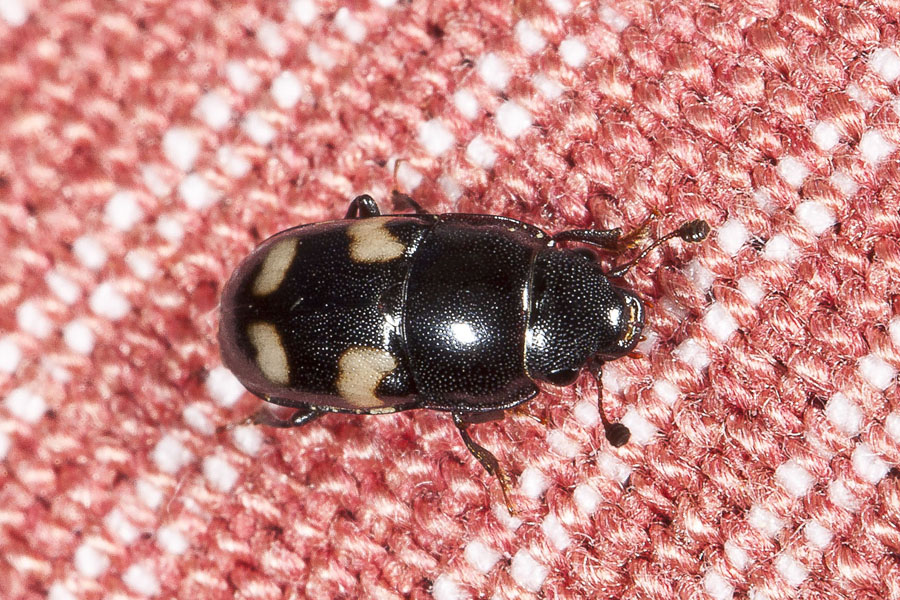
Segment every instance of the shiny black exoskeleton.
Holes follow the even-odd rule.
[[[627,355],[639,341],[644,321],[644,306],[634,294],[610,282],[662,241],[675,237],[700,242],[710,230],[704,221],[691,221],[654,243],[632,261],[605,272],[590,250],[560,248],[559,242],[578,242],[614,251],[627,245],[618,230],[568,230],[551,237],[534,226],[505,217],[471,214],[427,215],[409,196],[395,194],[416,209],[416,214],[382,215],[370,196],[354,198],[345,219],[301,226],[278,233],[261,244],[237,269],[223,291],[219,337],[223,361],[249,390],[269,402],[297,409],[289,420],[261,410],[251,419],[257,423],[283,427],[299,426],[326,412],[380,414],[416,408],[450,411],[467,447],[489,472],[498,476],[508,507],[508,478],[492,454],[472,440],[466,429],[469,424],[487,420],[536,396],[541,381],[560,386],[572,384],[586,366],[599,381],[601,363]],[[626,427],[608,422],[600,408],[609,441],[618,447],[628,440]]]

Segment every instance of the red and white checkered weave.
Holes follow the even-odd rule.
[[[900,599],[900,214],[900,0],[686,2],[537,0],[362,0],[184,1],[0,0],[0,596],[4,599],[244,598],[629,599]],[[634,226],[655,213],[659,232],[689,218],[705,218],[715,229],[701,247],[675,243],[641,263],[628,280],[652,304],[642,355],[606,365],[607,409],[634,432],[631,444],[613,450],[599,427],[592,383],[545,391],[531,406],[549,425],[519,416],[473,428],[515,477],[516,520],[506,516],[497,485],[467,453],[447,415],[417,411],[382,417],[327,416],[299,430],[232,427],[259,404],[220,363],[216,341],[218,293],[234,265],[260,240],[287,226],[338,217],[357,193],[387,198],[397,157],[400,183],[431,211],[487,212],[521,218],[546,229]]]

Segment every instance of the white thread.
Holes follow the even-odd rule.
[[[525,549],[520,549],[513,557],[510,567],[510,574],[519,586],[531,592],[538,592],[541,588],[550,570],[544,565],[540,563]]]
[[[776,480],[794,497],[802,497],[806,495],[815,483],[814,477],[794,460],[789,460],[778,467],[775,472]]]

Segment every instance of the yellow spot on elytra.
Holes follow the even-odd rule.
[[[339,394],[350,404],[356,408],[367,409],[381,407],[385,404],[376,395],[376,389],[385,376],[397,367],[397,361],[389,352],[380,349],[363,347],[353,347],[345,351],[339,359],[336,386]]]
[[[353,261],[366,263],[385,262],[396,259],[403,255],[406,249],[405,245],[399,240],[386,228],[386,224],[392,217],[372,217],[358,220],[348,227],[347,232],[350,239],[350,256]]]
[[[258,275],[254,281],[253,294],[257,296],[264,296],[277,290],[286,276],[287,272],[295,257],[298,243],[297,238],[291,237],[278,242],[271,247],[263,262]]]
[[[256,362],[262,373],[270,382],[281,385],[287,385],[290,380],[290,370],[287,355],[282,342],[281,337],[277,329],[273,324],[264,322],[254,322],[248,328],[248,336],[252,345],[256,351]]]

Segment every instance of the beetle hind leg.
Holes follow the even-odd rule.
[[[511,480],[509,476],[492,453],[472,440],[467,430],[468,426],[472,424],[463,413],[453,413],[453,420],[467,448],[470,452],[480,463],[489,474],[496,477],[500,485],[504,500],[510,515],[515,515],[516,511],[510,496]]]
[[[278,428],[290,428],[303,426],[321,415],[323,411],[318,410],[308,405],[304,405],[298,408],[286,419],[281,418],[271,412],[267,406],[263,405],[252,415],[247,420],[250,424],[261,425]]]
[[[347,219],[367,218],[381,215],[380,211],[374,199],[368,193],[355,197],[351,202],[345,217]]]

